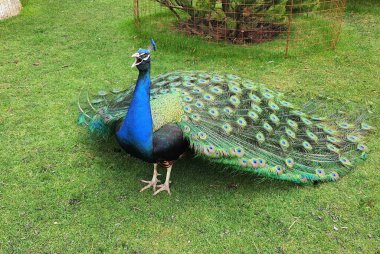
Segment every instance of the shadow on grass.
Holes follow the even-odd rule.
[[[203,194],[211,193],[216,196],[223,196],[228,192],[232,193],[234,192],[245,193],[242,195],[262,194],[270,192],[276,195],[283,195],[289,191],[297,191],[299,185],[289,182],[274,180],[260,177],[246,172],[242,173],[230,168],[219,166],[200,158],[195,158],[191,155],[189,155],[175,162],[171,176],[172,184],[171,186],[174,193],[181,193],[193,198],[198,197]],[[87,149],[96,157],[106,165],[112,164],[112,166],[104,169],[111,176],[114,186],[123,186],[129,190],[138,194],[139,186],[135,189],[137,185],[127,187],[126,186],[134,182],[138,182],[142,179],[151,179],[153,166],[129,155],[124,152],[113,138],[106,142],[94,140],[89,141],[91,135],[85,135],[77,141],[84,144]],[[160,179],[165,180],[165,169],[159,167]]]

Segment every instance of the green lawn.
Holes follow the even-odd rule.
[[[145,27],[139,31],[131,27],[132,1],[29,0],[20,16],[0,22],[0,253],[339,253],[380,253],[380,243],[380,135],[378,131],[369,135],[368,144],[372,150],[368,159],[347,176],[335,183],[328,183],[313,187],[302,187],[292,184],[236,174],[207,165],[197,160],[181,160],[175,166],[172,175],[172,197],[163,193],[154,198],[149,190],[141,194],[137,191],[142,187],[139,180],[151,177],[153,167],[116,150],[114,145],[103,145],[91,140],[86,130],[76,125],[77,112],[76,99],[81,88],[97,89],[130,86],[138,72],[130,67],[132,60],[130,56],[137,48],[147,46],[149,35]],[[183,38],[151,30],[160,48],[154,55],[153,74],[179,69],[226,70],[261,82],[284,93],[298,103],[304,103],[320,94],[331,99],[324,101],[332,107],[347,107],[350,111],[359,106],[370,111],[368,123],[380,127],[380,2],[376,0],[369,1],[349,0],[341,41],[335,51],[314,52],[300,57],[264,54],[265,45],[243,48],[232,45],[217,45],[194,38],[187,39],[185,45],[179,45]]]

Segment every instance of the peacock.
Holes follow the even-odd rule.
[[[86,94],[87,108],[78,103],[80,111],[79,123],[87,125],[91,133],[104,137],[115,136],[122,149],[131,155],[153,165],[153,176],[151,180],[140,180],[146,184],[140,192],[152,187],[154,195],[166,190],[170,195],[170,178],[173,162],[189,151],[210,161],[241,172],[246,172],[274,179],[284,180],[302,184],[335,181],[346,174],[361,160],[365,159],[369,150],[365,143],[365,134],[374,128],[359,119],[351,122],[343,116],[326,117],[313,114],[308,107],[298,107],[285,99],[283,95],[260,83],[231,74],[211,73],[200,71],[176,71],[159,75],[151,79],[150,75],[151,61],[151,52],[156,49],[156,43],[151,39],[151,45],[146,49],[140,49],[131,56],[136,59],[131,67],[137,67],[139,73],[135,87],[125,90],[115,89],[109,92],[100,91],[97,97],[92,99]],[[166,168],[166,178],[164,184],[159,184],[158,165]]]

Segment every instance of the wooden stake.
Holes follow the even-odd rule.
[[[290,13],[289,17],[288,18],[288,27],[287,34],[286,47],[285,58],[289,57],[288,56],[289,47],[290,41],[291,28],[292,22],[292,14],[293,4],[293,0],[291,0]]]
[[[136,25],[139,25],[140,24],[139,9],[139,0],[133,0],[134,12],[134,21]]]

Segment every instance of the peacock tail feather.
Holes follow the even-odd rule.
[[[308,183],[316,181],[334,181],[349,172],[358,161],[365,158],[368,150],[364,139],[366,132],[374,128],[367,124],[356,121],[352,123],[337,115],[332,118],[311,114],[307,108],[303,110],[284,99],[282,95],[259,83],[230,74],[226,75],[193,71],[178,71],[157,76],[152,80],[151,91],[151,106],[155,130],[168,123],[177,123],[180,127],[195,153],[213,162],[223,164],[241,171],[250,172],[267,177],[301,183]],[[109,93],[100,91],[97,98],[90,100],[87,95],[87,108],[81,108],[79,123],[87,124],[92,132],[102,135],[112,134],[117,122],[121,121],[126,114],[133,92],[133,88],[125,91],[117,90]],[[91,116],[90,111],[96,113]]]
[[[114,134],[116,125],[125,117],[130,102],[132,98],[133,89],[124,90],[118,89],[114,89],[110,92],[104,91],[99,91],[98,94],[90,98],[88,92],[84,93],[81,92],[78,99],[78,106],[80,113],[78,120],[78,124],[87,126],[91,133],[98,137],[107,138]]]

